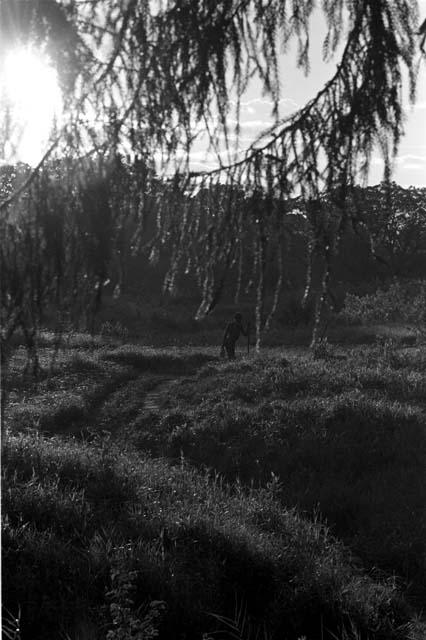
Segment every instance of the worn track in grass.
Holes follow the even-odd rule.
[[[155,387],[146,394],[144,401],[144,412],[156,412],[161,410],[161,398],[168,396],[175,385],[179,380],[186,379],[190,377],[178,376],[173,377],[167,377],[159,378]]]
[[[104,431],[116,433],[125,428],[138,416],[157,412],[161,410],[161,399],[168,394],[175,384],[188,376],[177,374],[170,376],[143,373],[122,383],[104,398],[102,402],[91,408],[89,415],[86,419],[70,426],[66,431],[67,435],[80,433],[85,434],[89,432],[95,433]],[[60,433],[65,433],[62,429]]]

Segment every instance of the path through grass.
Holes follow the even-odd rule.
[[[20,352],[15,359],[8,417],[9,433],[3,447],[3,577],[5,606],[15,615],[21,609],[22,638],[71,638],[125,640],[132,637],[191,638],[229,638],[228,620],[233,619],[243,640],[258,632],[269,639],[420,640],[426,631],[398,589],[408,592],[415,606],[424,586],[424,463],[425,444],[423,354],[393,360],[375,352],[350,354],[350,358],[314,362],[299,352],[233,363],[221,362],[210,351],[154,350],[135,345],[105,345],[75,347],[60,355],[53,370],[48,372],[49,353],[47,344],[42,375],[36,386],[20,376]],[[334,535],[317,519],[326,517]],[[341,536],[352,549],[343,546],[334,536]]]

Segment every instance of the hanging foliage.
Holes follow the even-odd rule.
[[[22,185],[0,203],[1,214],[10,220],[15,205],[31,188],[52,158],[68,158],[70,188],[78,167],[85,167],[82,158],[95,159],[91,167],[103,167],[108,157],[127,157],[141,191],[135,194],[138,225],[134,246],[144,246],[144,219],[156,193],[157,233],[149,244],[154,257],[160,243],[168,242],[173,250],[164,288],[173,291],[179,271],[195,272],[203,295],[197,316],[208,314],[218,301],[229,269],[238,268],[237,294],[248,250],[253,256],[251,277],[256,284],[256,330],[258,343],[276,308],[283,277],[283,219],[290,203],[297,197],[311,225],[310,270],[314,256],[322,258],[322,284],[317,299],[313,346],[317,343],[331,265],[342,231],[357,210],[346,207],[347,197],[356,182],[367,176],[372,151],[379,146],[385,162],[385,177],[390,176],[391,162],[403,130],[402,96],[404,71],[408,72],[410,98],[414,100],[418,22],[417,3],[413,0],[223,0],[39,0],[2,0],[1,39],[31,38],[49,50],[63,84],[67,116],[56,132],[46,155]],[[328,26],[322,49],[327,61],[341,48],[341,58],[332,77],[314,98],[286,119],[279,119],[280,80],[279,52],[297,42],[296,64],[308,73],[310,19],[319,4]],[[241,99],[252,77],[259,77],[263,92],[272,99],[275,124],[233,162],[230,133],[239,141]],[[207,132],[209,148],[218,155],[218,169],[198,173],[190,172],[190,153],[196,138]],[[266,264],[271,257],[277,260],[278,272],[272,308],[264,309]],[[100,207],[95,180],[75,206],[83,213],[91,199],[101,211],[111,209]],[[111,260],[111,248],[94,269],[94,282],[102,282]],[[97,222],[108,236],[113,233],[110,219]],[[110,193],[101,195],[110,202],[119,195],[112,185]],[[153,167],[144,179],[137,171],[140,166]],[[223,143],[230,159],[226,165],[221,163]],[[309,269],[305,299],[310,295]],[[109,245],[105,237],[99,245]]]

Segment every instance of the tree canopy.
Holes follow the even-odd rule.
[[[407,73],[410,97],[414,101],[418,58],[418,8],[414,0],[212,0],[2,0],[0,22],[2,43],[31,40],[46,49],[58,71],[65,99],[64,120],[58,123],[45,157],[15,192],[3,199],[0,207],[8,218],[18,197],[27,193],[41,168],[55,166],[54,157],[69,174],[68,184],[74,208],[86,209],[82,199],[75,197],[75,184],[87,182],[87,174],[111,175],[119,156],[132,165],[137,204],[128,203],[142,230],[148,201],[156,189],[157,241],[171,243],[172,265],[165,286],[171,290],[179,268],[194,268],[200,281],[203,297],[198,317],[211,310],[217,288],[217,265],[242,264],[248,228],[255,231],[255,257],[252,274],[257,283],[257,340],[269,315],[263,310],[265,266],[268,252],[273,251],[280,263],[284,258],[280,249],[281,217],[291,198],[300,197],[313,230],[310,251],[323,257],[322,291],[317,306],[319,320],[328,281],[331,261],[341,234],[357,215],[356,208],[346,206],[348,195],[356,183],[367,175],[372,151],[379,146],[385,162],[385,178],[390,176],[391,161],[403,131],[403,77]],[[297,64],[308,73],[311,20],[316,9],[323,11],[327,27],[322,54],[327,61],[341,51],[334,74],[314,98],[285,119],[278,118],[281,78],[280,52],[297,42]],[[217,151],[222,140],[231,153],[231,121],[235,122],[234,138],[239,139],[241,99],[252,77],[260,79],[262,91],[272,99],[275,124],[236,159],[223,166],[218,155],[218,169],[196,173],[190,170],[190,153],[199,132],[207,132],[210,148]],[[240,186],[251,197],[246,207],[235,206]],[[111,208],[115,196],[106,196],[106,206]],[[96,273],[97,288],[106,274]]]
[[[272,98],[276,115],[280,96],[280,53],[296,39],[298,47],[297,64],[309,72],[309,33],[311,16],[319,3],[328,25],[323,47],[324,59],[330,59],[344,40],[343,52],[334,75],[314,99],[287,119],[277,121],[273,129],[248,150],[241,162],[220,169],[238,180],[268,186],[268,180],[285,193],[301,188],[307,196],[316,196],[322,188],[349,181],[367,166],[373,144],[380,144],[386,159],[402,133],[402,84],[403,66],[408,69],[411,97],[415,91],[416,35],[418,26],[417,3],[413,0],[324,0],[320,3],[309,0],[275,0],[169,1],[128,0],[124,2],[105,0],[2,0],[1,28],[2,43],[31,40],[45,47],[57,69],[67,100],[62,144],[71,145],[77,153],[119,145],[137,155],[152,156],[161,150],[166,160],[182,150],[189,151],[200,125],[210,130],[212,146],[229,132],[229,113],[234,108],[238,132],[240,100],[251,77],[258,75],[264,92]]]

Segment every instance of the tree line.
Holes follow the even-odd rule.
[[[213,309],[231,269],[252,279],[256,294],[256,344],[273,316],[284,277],[288,214],[297,209],[306,220],[307,264],[304,304],[317,281],[312,345],[315,350],[339,244],[350,228],[370,234],[375,247],[384,227],[380,221],[375,230],[356,202],[357,186],[367,176],[372,150],[380,149],[384,160],[385,195],[391,191],[391,161],[403,131],[403,75],[407,71],[410,100],[415,100],[416,75],[421,59],[418,6],[416,0],[339,0],[320,4],[326,25],[322,56],[328,61],[341,52],[334,74],[313,99],[283,120],[279,114],[281,69],[279,51],[297,43],[296,65],[309,72],[309,34],[316,4],[309,0],[258,2],[254,0],[166,0],[162,2],[103,0],[47,0],[43,2],[4,0],[1,5],[0,37],[4,47],[27,41],[46,50],[58,72],[65,103],[64,120],[56,127],[40,163],[32,171],[3,167],[4,185],[0,205],[2,232],[2,342],[7,345],[16,329],[24,332],[35,370],[37,366],[34,344],[43,313],[50,308],[59,309],[58,327],[64,322],[91,324],[111,279],[118,292],[125,278],[126,252],[148,247],[153,261],[166,245],[170,261],[164,288],[172,292],[180,271],[191,271],[203,295],[197,314],[200,318]],[[253,76],[273,103],[274,125],[239,156],[232,156],[231,135],[240,140],[242,98]],[[190,154],[200,128],[206,131],[209,149],[218,154],[218,169],[195,173],[190,168]],[[387,250],[376,252],[378,259],[396,262],[392,253],[401,235],[387,225]],[[13,148],[16,133],[5,116],[0,143],[1,149]],[[269,262],[273,258],[277,268],[271,304],[267,305]],[[220,161],[220,144],[228,151],[229,162]],[[150,234],[145,233],[152,212],[156,221]],[[243,284],[237,276],[237,293]]]
[[[164,292],[173,295],[183,286],[183,274],[200,303],[194,315],[200,319],[211,312],[224,298],[238,302],[248,289],[259,306],[256,329],[258,343],[269,328],[283,291],[305,289],[300,303],[313,305],[322,291],[323,245],[333,239],[333,209],[327,197],[307,206],[301,197],[284,201],[271,199],[259,192],[221,185],[186,194],[166,180],[162,180],[143,162],[129,163],[117,156],[100,166],[104,159],[86,161],[84,172],[80,162],[75,164],[73,174],[67,161],[57,161],[45,166],[26,192],[16,199],[1,222],[1,277],[2,351],[5,358],[16,331],[24,336],[34,371],[38,368],[36,341],[40,328],[48,326],[60,334],[65,327],[93,331],[104,294],[118,296],[130,288],[144,287],[144,280],[154,280]],[[385,283],[396,277],[421,277],[426,268],[426,188],[405,189],[393,183],[382,183],[373,187],[353,188],[348,205],[356,210],[355,223],[349,223],[330,267],[331,285],[354,291],[374,282]],[[24,165],[1,167],[0,190],[5,197],[16,190],[32,169]],[[258,262],[259,220],[263,221],[262,266]],[[329,216],[330,238],[324,237],[323,215]],[[194,244],[196,236],[206,249],[202,257]],[[262,291],[257,278],[259,268],[263,270]]]

